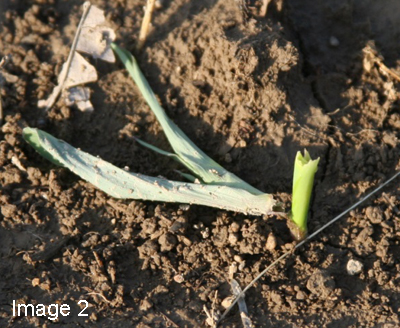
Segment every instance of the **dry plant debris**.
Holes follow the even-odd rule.
[[[104,11],[90,4],[90,2],[85,2],[83,6],[83,14],[80,22],[67,60],[63,65],[62,69],[58,77],[58,84],[53,90],[50,96],[45,100],[39,100],[38,106],[46,108],[47,111],[53,106],[60,94],[68,107],[74,104],[82,111],[93,111],[93,107],[90,101],[90,92],[89,88],[83,86],[84,84],[97,81],[97,73],[95,67],[88,62],[78,51],[91,55],[94,59],[99,59],[110,62],[115,62],[115,58],[110,46],[111,42],[115,40],[115,32],[110,28],[106,26]]]
[[[373,65],[376,64],[382,72],[383,71],[385,75],[386,74],[390,75],[393,78],[398,82],[400,82],[400,76],[394,72],[383,63],[384,58],[379,54],[374,44],[370,42],[366,46],[363,50],[364,54],[365,54],[363,62],[364,69],[368,72],[372,69]]]
[[[5,56],[1,59],[0,64],[0,124],[2,124],[4,116],[3,111],[2,102],[2,98],[1,94],[2,90],[2,86],[5,80],[9,80],[6,75],[6,77],[2,76],[4,75],[2,71],[3,66],[8,62],[9,58],[9,56]]]
[[[156,4],[156,0],[148,0],[146,5],[145,12],[142,23],[141,28],[139,35],[138,43],[137,47],[139,51],[143,46],[146,40],[148,33],[149,28],[151,24],[151,22],[152,14]]]

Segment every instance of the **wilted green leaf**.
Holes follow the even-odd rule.
[[[67,168],[82,178],[113,197],[127,199],[139,199],[152,201],[173,202],[202,205],[255,215],[260,215],[270,213],[275,202],[272,196],[267,194],[254,195],[245,190],[225,186],[178,182],[129,172],[119,168],[101,159],[79,150],[41,130],[32,128],[25,128],[22,133],[26,141],[30,144],[43,156],[54,163]]]
[[[143,96],[160,123],[173,149],[183,164],[196,175],[206,184],[223,185],[246,190],[255,195],[262,194],[262,192],[242,180],[234,174],[228,171],[209,157],[201,150],[185,135],[183,131],[170,120],[163,109],[158,102],[152,90],[140,69],[135,58],[129,52],[113,43],[110,45],[124,64],[126,68],[137,85]]]

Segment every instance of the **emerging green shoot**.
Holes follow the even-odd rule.
[[[304,239],[307,234],[307,219],[309,207],[315,174],[317,171],[319,160],[320,159],[312,160],[306,149],[303,156],[300,151],[297,154],[295,159],[293,180],[292,197],[292,205],[289,222],[289,227],[294,238],[299,241]]]

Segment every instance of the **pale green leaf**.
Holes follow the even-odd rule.
[[[140,91],[161,125],[173,149],[178,156],[183,164],[203,181],[208,184],[223,185],[246,190],[255,195],[263,193],[255,188],[221,166],[209,157],[201,150],[185,135],[183,131],[170,120],[163,109],[158,102],[152,90],[140,69],[135,58],[129,52],[113,43],[112,42],[111,46],[123,63],[138,87]]]
[[[132,199],[139,199],[152,201],[173,202],[202,205],[255,215],[267,214],[271,212],[275,202],[272,196],[267,194],[254,195],[245,190],[225,186],[200,184],[179,182],[128,172],[113,165],[99,158],[79,150],[41,130],[32,128],[25,128],[22,133],[26,141],[30,144],[43,156],[54,163],[67,168],[79,176],[115,198]]]

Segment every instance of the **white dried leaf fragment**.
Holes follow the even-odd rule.
[[[81,111],[86,112],[92,112],[94,109],[90,101],[90,89],[86,87],[78,86],[77,87],[73,87],[68,89],[63,92],[63,96],[65,100],[65,102],[67,106],[72,106],[74,103]]]
[[[73,59],[70,66],[67,78],[64,85],[64,88],[68,88],[83,84],[97,81],[98,77],[97,72],[94,66],[89,63],[83,56],[76,52],[75,53]],[[60,78],[64,73],[65,68],[66,70],[66,65],[64,64],[61,72],[59,76],[59,83],[61,82]]]
[[[74,103],[76,103],[79,109],[84,110],[77,104],[79,103],[68,99],[70,93],[76,94],[76,91],[71,91],[67,89],[69,88],[91,82],[95,82],[98,78],[96,69],[81,55],[75,51],[75,53],[69,68],[68,73],[67,72],[68,65],[64,63],[61,71],[58,77],[58,81],[59,85],[54,88],[52,93],[47,100],[39,100],[38,105],[40,107],[47,107],[54,103],[59,93],[63,90],[63,96],[65,100],[67,106],[71,106]],[[61,90],[61,85],[64,80],[65,80],[63,87],[65,89]],[[79,91],[81,95],[80,97],[82,97],[84,91]],[[86,107],[88,104],[80,106]],[[68,74],[66,78],[65,77],[66,74]],[[90,107],[93,108],[90,103]],[[87,93],[90,95],[90,92]],[[81,103],[81,100],[78,102]],[[87,109],[83,111],[87,111]]]
[[[38,107],[41,108],[50,108],[56,101],[59,94],[61,90],[61,86],[59,85],[57,85],[53,90],[51,94],[47,99],[39,100],[38,103]]]
[[[89,54],[95,58],[98,58],[110,62],[115,62],[115,57],[113,52],[110,47],[110,43],[114,41],[116,36],[113,30],[105,25],[106,19],[105,21],[104,11],[92,5],[85,20],[84,20],[80,36],[77,45],[77,50]]]
[[[86,111],[94,109],[88,100],[78,100],[74,97],[79,97],[84,99],[83,95],[90,94],[86,88],[71,90],[67,89],[90,82],[97,82],[97,73],[95,68],[80,55],[77,51],[84,52],[97,59],[98,58],[110,62],[115,62],[115,57],[110,45],[115,39],[115,32],[110,28],[106,26],[106,22],[103,10],[91,5],[88,0],[83,6],[83,14],[67,60],[62,69],[58,77],[58,83],[47,100],[39,100],[38,107],[45,107],[47,111],[52,107],[61,93],[69,106],[75,103],[79,109]]]

